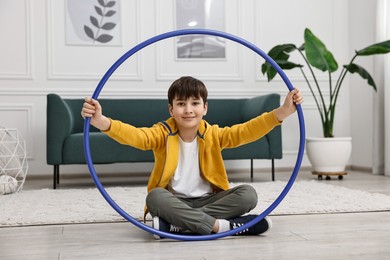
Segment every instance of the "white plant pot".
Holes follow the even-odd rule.
[[[341,172],[345,171],[345,169],[351,155],[352,147],[352,138],[350,137],[325,138],[311,137],[306,137],[306,152],[309,160],[312,165],[312,171],[317,172],[331,173],[334,172]]]

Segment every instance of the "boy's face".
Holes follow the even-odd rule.
[[[197,98],[191,97],[185,100],[180,100],[176,96],[171,105],[169,105],[169,111],[171,116],[174,117],[179,130],[186,130],[184,129],[193,130],[197,130],[200,123],[203,117],[207,112],[207,101],[205,104],[202,98]]]

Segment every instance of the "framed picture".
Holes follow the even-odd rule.
[[[204,28],[217,30],[221,31],[225,31],[225,15],[224,0],[176,0],[175,6],[176,8],[176,25],[177,29]],[[226,44],[225,39],[216,36],[200,35],[187,35],[185,36],[177,37],[176,46],[176,59],[226,59]]]
[[[62,1],[54,0],[48,0],[48,35],[47,39],[48,49],[48,79],[69,80],[99,80],[107,68],[112,65],[114,59],[119,55],[128,51],[129,46],[134,45],[140,41],[139,36],[139,32],[140,28],[137,22],[141,13],[140,8],[139,1],[87,0],[66,0]],[[141,55],[137,55],[130,59],[117,70],[112,78],[113,81],[120,80],[132,80],[139,81],[142,77]],[[97,19],[101,27],[100,31],[91,23]],[[94,33],[88,36],[86,33],[88,26]],[[124,16],[123,10],[127,10]]]
[[[71,45],[121,45],[120,22],[120,0],[67,0],[66,11],[66,44]]]

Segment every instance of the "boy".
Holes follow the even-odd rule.
[[[182,77],[172,83],[168,91],[168,107],[171,117],[167,120],[156,124],[149,128],[138,128],[104,116],[99,102],[90,98],[86,98],[81,112],[82,118],[91,117],[91,124],[120,143],[132,146],[144,150],[153,150],[155,158],[155,165],[148,182],[148,191],[145,215],[150,212],[153,217],[153,225],[156,229],[167,232],[179,232],[188,231],[198,234],[208,234],[222,232],[241,226],[254,219],[258,215],[244,215],[252,210],[257,204],[257,194],[251,185],[241,185],[230,189],[228,180],[221,153],[221,149],[236,147],[240,145],[255,141],[265,135],[286,118],[295,112],[295,104],[302,104],[303,98],[300,91],[296,89],[288,93],[283,105],[269,113],[265,113],[243,124],[221,128],[216,125],[209,125],[203,118],[208,108],[206,87],[201,81],[192,77]],[[267,217],[251,227],[236,235],[257,235],[262,234],[269,230],[272,226],[271,218]]]

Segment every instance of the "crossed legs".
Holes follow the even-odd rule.
[[[210,234],[218,228],[216,219],[226,219],[238,217],[252,210],[257,204],[258,199],[257,194],[252,186],[244,184],[225,191],[223,191],[198,198],[179,198],[175,196],[167,190],[162,188],[156,188],[149,192],[146,199],[147,206],[152,216],[157,216],[174,225],[201,235],[206,234]]]

